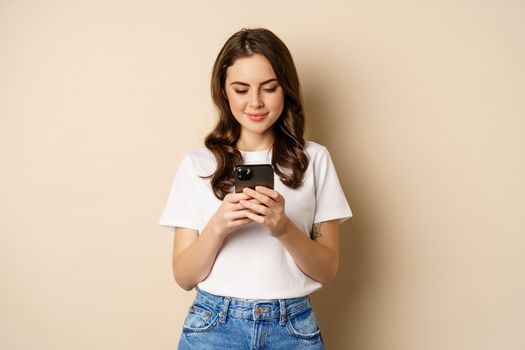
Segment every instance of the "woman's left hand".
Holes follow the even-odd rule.
[[[245,207],[253,210],[256,213],[247,213],[247,217],[254,221],[265,225],[269,228],[271,235],[276,237],[282,235],[285,231],[288,221],[285,211],[285,201],[283,196],[279,192],[263,186],[256,186],[254,190],[250,188],[244,188],[243,192],[253,198],[252,200],[241,200],[239,203]]]

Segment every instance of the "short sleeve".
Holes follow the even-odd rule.
[[[198,230],[198,222],[194,208],[194,196],[192,196],[194,186],[197,177],[191,160],[189,156],[185,155],[182,159],[171,186],[165,207],[160,218],[159,225],[171,227],[183,227]]]
[[[314,165],[316,205],[314,216],[314,223],[337,219],[341,223],[352,217],[352,213],[345,196],[338,178],[335,168],[328,150],[324,148],[320,152],[317,160]]]

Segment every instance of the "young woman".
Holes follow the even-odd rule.
[[[216,127],[206,138],[202,147],[183,157],[176,174],[159,225],[174,227],[173,270],[175,280],[185,290],[197,289],[197,295],[187,314],[179,342],[179,349],[323,349],[324,344],[309,295],[334,277],[338,269],[338,224],[352,216],[329,153],[325,146],[304,139],[304,116],[299,79],[291,56],[286,46],[277,36],[267,29],[242,29],[229,38],[218,55],[213,68],[211,87],[212,98],[218,109],[219,117]],[[242,164],[272,164],[274,172],[274,189],[261,186],[234,193],[233,167]]]

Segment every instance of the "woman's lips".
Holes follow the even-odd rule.
[[[265,117],[268,113],[268,112],[266,113],[258,113],[254,114],[246,113],[249,118],[254,121],[259,121],[265,118]]]

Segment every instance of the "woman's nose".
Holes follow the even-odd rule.
[[[250,106],[254,108],[259,108],[263,106],[263,102],[261,97],[258,91],[253,91],[250,97]]]

